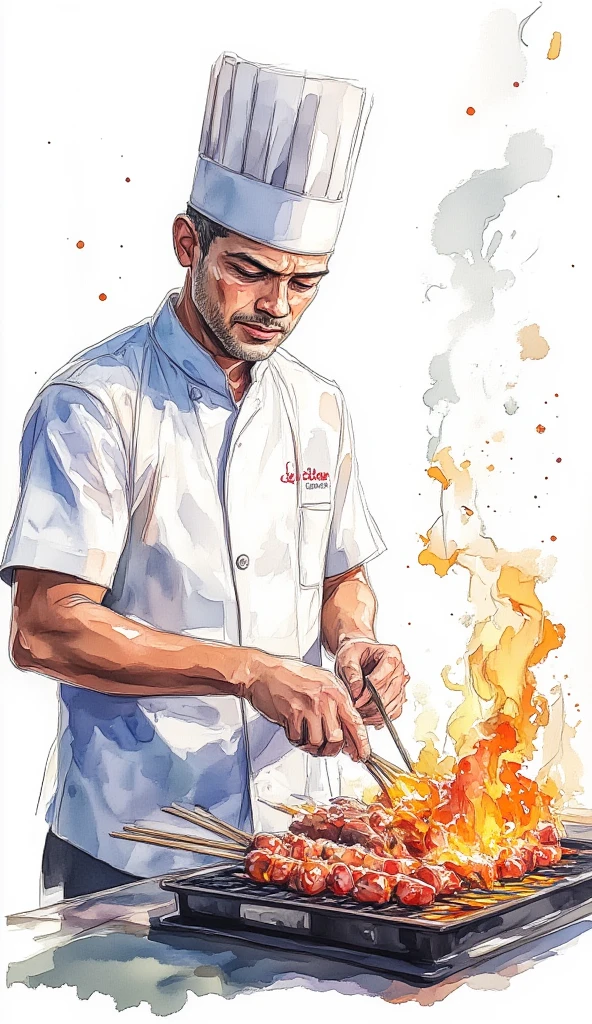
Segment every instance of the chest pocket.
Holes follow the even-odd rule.
[[[330,503],[325,503],[303,504],[299,506],[299,568],[300,586],[307,588],[317,588],[323,583],[327,548],[332,516],[332,507]]]

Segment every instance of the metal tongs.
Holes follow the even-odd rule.
[[[411,774],[415,774],[416,770],[409,754],[407,750],[403,744],[395,727],[388,715],[382,700],[376,688],[370,681],[367,676],[364,676],[364,682],[370,693],[387,729],[396,746],[401,757],[407,769]]]

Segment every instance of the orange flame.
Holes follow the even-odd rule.
[[[532,552],[515,555],[499,551],[491,539],[486,537],[476,506],[467,461],[458,470],[447,449],[435,458],[441,467],[428,474],[442,484],[442,517],[427,534],[418,561],[443,577],[454,564],[469,570],[469,593],[477,613],[465,661],[465,678],[460,684],[450,681],[447,669],[442,674],[446,686],[463,694],[447,725],[447,732],[457,757],[441,757],[430,734],[415,765],[421,776],[398,775],[389,790],[395,806],[396,827],[413,849],[436,862],[453,864],[456,870],[490,887],[496,878],[496,864],[530,845],[541,844],[541,828],[556,836],[564,831],[551,801],[558,791],[552,784],[540,784],[524,773],[524,765],[533,758],[536,735],[549,721],[549,703],[537,689],[533,668],[564,643],[564,626],[550,622],[535,591],[541,577],[536,556]],[[474,515],[466,517],[468,496]]]

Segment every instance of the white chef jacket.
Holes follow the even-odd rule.
[[[168,631],[226,644],[254,646],[279,656],[294,656],[316,665],[321,663],[320,617],[324,576],[336,576],[378,554],[384,547],[366,505],[359,482],[350,423],[340,390],[282,350],[253,366],[249,390],[237,407],[221,367],[185,331],[175,313],[176,292],[171,292],[153,317],[80,354],[43,387],[26,419],[21,452],[21,496],[0,571],[8,583],[16,566],[68,573],[108,589],[103,603],[131,619]],[[177,821],[160,809],[174,801],[204,806],[240,828],[276,827],[282,823],[259,798],[281,799],[292,793],[326,794],[328,759],[315,759],[288,744],[283,730],[256,712],[246,701],[230,696],[142,697],[113,696],[61,683],[56,781],[47,817],[53,831],[88,853],[134,875],[149,876],[203,863],[196,855],[111,838],[110,833],[131,822],[159,822],[174,830]]]

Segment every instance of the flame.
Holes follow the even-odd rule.
[[[397,775],[389,789],[395,809],[396,827],[413,849],[439,863],[449,863],[487,886],[494,884],[496,863],[528,845],[542,842],[536,837],[543,826],[552,824],[560,835],[563,831],[557,811],[558,786],[551,778],[531,779],[524,769],[534,756],[536,735],[549,723],[549,703],[538,690],[533,670],[564,642],[565,627],[551,622],[536,593],[537,584],[544,578],[539,552],[512,553],[501,551],[485,533],[476,505],[469,462],[456,466],[447,448],[433,459],[438,465],[428,474],[442,485],[442,516],[422,539],[424,547],[418,558],[421,565],[430,565],[443,577],[454,564],[469,571],[469,597],[475,609],[475,622],[465,658],[464,680],[453,683],[446,668],[443,673],[444,685],[462,695],[446,726],[456,756],[443,757],[437,748],[433,730],[427,734],[416,767],[421,776]]]

